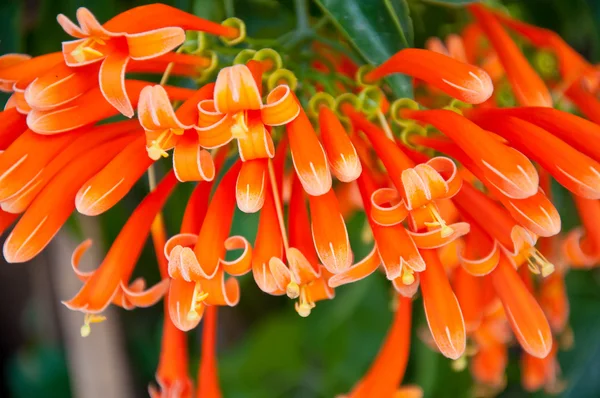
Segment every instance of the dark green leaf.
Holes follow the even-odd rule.
[[[346,36],[366,61],[374,65],[379,65],[403,48],[409,47],[409,38],[412,42],[412,24],[408,15],[408,8],[403,0],[373,0],[369,1],[353,0],[315,0],[325,13],[329,15],[342,34]],[[412,86],[409,78],[401,75],[394,75],[387,79],[395,95],[399,97],[412,97]],[[408,36],[404,32],[411,32]]]

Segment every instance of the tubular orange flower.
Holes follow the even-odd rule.
[[[267,168],[268,162],[266,158],[251,160],[244,162],[241,168],[236,184],[236,200],[238,208],[245,213],[254,213],[260,210],[264,204],[267,186]]]
[[[481,286],[479,278],[472,275],[462,267],[457,267],[454,273],[453,280],[453,287],[463,315],[467,334],[470,334],[478,328],[481,322],[483,314],[483,309],[481,297]],[[473,256],[466,250],[465,256]],[[467,250],[470,247],[466,246]]]
[[[524,199],[513,199],[505,195],[486,179],[482,169],[459,148],[454,144],[448,140],[444,140],[433,138],[414,136],[410,138],[411,142],[438,150],[456,159],[479,179],[486,187],[495,198],[499,200],[508,211],[514,220],[530,231],[540,236],[552,236],[558,234],[561,228],[561,220],[558,212],[544,192],[540,188],[536,194]],[[550,108],[539,108],[544,110]]]
[[[543,388],[550,393],[559,393],[561,390],[561,383],[558,378],[560,370],[556,354],[558,350],[554,346],[549,355],[544,358],[537,358],[526,353],[523,354],[521,360],[521,380],[524,389],[529,392],[533,392]]]
[[[63,55],[67,65],[76,67],[101,62],[99,70],[99,85],[103,95],[110,104],[127,117],[132,117],[134,113],[133,106],[127,94],[124,77],[129,59],[142,60],[155,58],[166,53],[184,42],[185,34],[183,28],[187,27],[212,33],[236,36],[238,30],[221,26],[168,6],[160,4],[155,4],[150,6],[134,8],[114,18],[102,26],[88,9],[82,7],[77,10],[78,27],[61,13],[57,18],[58,22],[67,33],[77,40],[63,42]],[[146,21],[139,17],[144,15],[152,21]],[[159,14],[162,18],[155,18]]]
[[[440,261],[437,252],[430,250],[421,250],[420,252],[427,266],[425,270],[420,274],[421,280],[421,288],[426,316],[430,331],[441,353],[448,358],[457,359],[463,354],[466,347],[466,333],[464,319],[457,299],[451,288]]]
[[[338,201],[332,189],[320,196],[313,196],[309,195],[309,200],[311,216],[311,226],[315,248],[321,261],[327,270],[334,274],[342,272],[352,266],[353,256],[345,223],[339,209]]]
[[[87,314],[97,314],[103,311],[115,297],[122,295],[132,306],[139,307],[153,306],[166,292],[169,284],[168,278],[146,291],[140,291],[144,288],[134,290],[126,285],[130,278],[150,230],[153,220],[165,203],[177,182],[173,173],[168,173],[154,191],[147,195],[136,209],[123,228],[99,268],[92,273],[87,273],[83,288],[70,300],[63,303],[70,309],[82,311]]]
[[[494,12],[494,16],[503,24],[528,40],[534,45],[538,47],[552,50],[555,54],[559,62],[559,67],[564,83],[560,84],[566,88],[578,81],[589,91],[595,92],[598,87],[599,79],[599,71],[587,61],[576,51],[571,47],[556,33],[546,29],[530,25],[516,20],[504,14],[498,12]]]
[[[511,198],[520,199],[526,198],[536,194],[538,190],[539,178],[536,169],[525,156],[516,150],[508,146],[466,118],[454,112],[447,110],[434,110],[420,111],[402,110],[402,116],[425,123],[432,124],[455,142],[482,170],[487,180],[497,188],[505,195]]]
[[[120,122],[91,128],[87,131],[81,131],[75,139],[61,151],[60,156],[56,156],[46,164],[41,164],[36,168],[29,169],[27,178],[24,173],[25,170],[21,170],[22,181],[27,181],[25,184],[21,183],[20,189],[1,202],[1,207],[5,210],[14,213],[23,213],[32,202],[36,196],[54,177],[58,173],[71,161],[78,156],[106,142],[113,140],[126,134],[130,134],[132,139],[140,135],[135,133],[141,133],[135,122],[128,121],[126,122]],[[5,182],[7,185],[13,181],[16,175],[10,175]]]
[[[581,85],[573,84],[565,92],[566,96],[574,103],[575,103],[583,115],[595,123],[600,124],[600,103],[595,94],[589,92]]]
[[[503,117],[486,116],[485,118],[474,116],[470,118],[481,127],[491,130],[506,139],[519,150],[543,166],[558,182],[577,195],[592,199],[600,199],[600,164],[594,160],[583,154],[543,129],[533,124],[511,116]]]
[[[450,57],[433,51],[411,48],[400,50],[377,68],[365,75],[366,81],[372,81],[396,73],[402,73],[424,81],[438,88],[451,96],[467,103],[478,104],[484,102],[492,95],[493,89],[492,81],[485,71],[477,67],[454,59]]]
[[[330,191],[332,184],[332,180],[326,155],[307,116],[304,111],[300,109],[298,116],[286,126],[292,158],[295,170],[299,178],[306,193],[313,196],[323,195]],[[294,96],[295,101],[299,103],[297,98]]]
[[[56,52],[32,58],[24,54],[6,54],[0,57],[0,91],[8,92],[19,91],[24,91],[26,87],[42,73],[63,61],[62,53]]]
[[[518,48],[493,14],[483,6],[475,4],[469,6],[469,9],[478,21],[481,28],[485,33],[497,53],[519,103],[523,106],[539,106],[552,107],[552,99],[550,93],[542,80],[534,71]]]
[[[552,347],[552,334],[547,320],[542,310],[519,276],[506,256],[502,253],[498,265],[491,275],[494,288],[502,302],[513,331],[523,349],[532,356],[539,358],[544,358],[549,354]]]
[[[322,106],[319,111],[319,123],[322,141],[332,172],[340,181],[349,182],[356,180],[362,171],[362,166],[355,148],[341,123],[335,115],[333,111],[325,106]]]
[[[300,107],[288,85],[280,85],[274,88],[267,96],[266,103],[262,104],[261,89],[256,83],[261,81],[262,69],[255,64],[249,63],[249,65],[235,65],[221,69],[214,87],[214,100],[201,101],[198,105],[199,116],[197,127],[200,145],[206,148],[214,148],[223,146],[236,137],[239,150],[240,158],[244,161],[260,158],[272,158],[274,154],[274,145],[269,131],[266,126],[277,126],[287,124],[294,120],[300,111]],[[250,66],[256,71],[257,76],[254,76]]]
[[[4,247],[4,257],[9,262],[22,262],[30,260],[38,254],[50,241],[66,221],[74,209],[74,199],[77,191],[84,181],[97,172],[117,154],[122,146],[131,141],[131,137],[125,136],[105,143],[91,149],[75,158],[54,177],[36,197],[5,242]]]
[[[203,325],[201,354],[200,365],[198,371],[198,386],[196,394],[197,398],[221,398],[221,392],[218,377],[216,361],[217,320],[217,306],[209,306],[206,311],[205,317]]]
[[[390,145],[390,141],[378,127],[371,123],[361,114],[353,110],[349,104],[344,104],[343,109],[357,129],[365,132],[385,166],[396,190],[384,188],[374,192],[371,198],[372,206],[370,214],[374,221],[381,225],[394,225],[403,221],[409,212],[423,207],[428,216],[426,232],[416,230],[411,233],[414,239],[419,239],[422,245],[416,245],[425,248],[434,248],[439,247],[468,232],[465,225],[448,226],[438,212],[433,200],[449,198],[456,194],[461,185],[461,180],[456,173],[456,167],[450,159],[439,157],[417,166],[394,144]],[[387,202],[390,206],[384,207]]]
[[[67,132],[83,126],[90,125],[107,118],[117,115],[116,109],[106,102],[98,88],[94,88],[70,102],[63,107],[56,108],[46,111],[31,110],[27,117],[27,121],[29,128],[37,133],[46,135]],[[133,106],[137,106],[139,96],[142,90],[147,84],[147,82],[132,80],[128,80],[124,83],[127,87]],[[194,92],[194,90],[183,88],[166,86],[165,88],[173,100],[187,100]]]
[[[397,295],[398,306],[391,326],[384,342],[376,358],[367,373],[345,398],[392,397],[420,398],[423,392],[417,387],[400,387],[407,365],[410,347],[410,336],[412,312],[412,299]]]
[[[517,107],[513,108],[508,108],[468,109],[464,112],[467,117],[481,120],[488,117],[498,117],[513,116],[533,124],[545,130],[579,151],[587,155],[597,161],[600,161],[600,126],[597,124],[570,113],[551,108],[539,107]],[[575,130],[578,134],[572,134]]]

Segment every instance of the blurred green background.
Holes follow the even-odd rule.
[[[255,285],[250,274],[241,278],[242,298],[238,307],[220,310],[219,339],[219,370],[224,396],[233,398],[328,397],[347,392],[364,373],[375,356],[390,323],[390,284],[380,275],[374,275],[360,282],[337,289],[335,301],[320,302],[307,320],[296,315],[291,300],[263,295]],[[2,368],[0,396],[20,398],[74,396],[71,387],[64,334],[59,316],[65,309],[52,286],[41,287],[48,293],[40,296],[38,278],[48,281],[49,257],[43,262],[21,265],[2,264],[0,272],[0,355]],[[60,42],[69,39],[56,22],[56,15],[61,12],[73,17],[77,7],[86,6],[102,21],[144,2],[123,0],[3,0],[0,4],[0,53],[24,52],[34,55],[60,50]],[[567,277],[575,344],[572,349],[559,354],[563,375],[568,383],[562,397],[600,397],[600,274],[595,271],[571,271]],[[588,59],[596,63],[600,57],[600,0],[508,0],[502,2],[515,16],[557,32]],[[295,29],[297,18],[294,0],[174,0],[167,3],[219,22],[233,12],[247,23],[250,37],[277,37]],[[361,2],[390,3],[402,11],[403,38],[390,35],[391,26],[378,26],[368,39],[389,40],[392,46],[402,46],[405,39],[409,45],[414,32],[414,45],[421,48],[428,37],[445,35],[462,27],[470,18],[461,7],[448,7],[437,3],[462,1],[382,0],[345,0],[351,6]],[[153,381],[158,359],[162,318],[162,305],[129,312],[118,310],[128,367],[138,397],[146,396],[146,386]],[[416,383],[423,388],[427,397],[469,397],[473,386],[469,371],[454,372],[450,362],[425,346],[415,334],[426,325],[419,299],[415,301],[414,339],[405,383]],[[105,252],[136,205],[147,191],[147,183],[142,182],[117,206],[98,218],[102,233],[101,251]],[[170,235],[177,232],[191,185],[182,183],[168,204],[165,213]],[[517,350],[513,350],[508,371],[508,386],[502,397],[531,397],[520,388]],[[579,223],[568,194],[557,188],[556,193],[565,231]],[[369,249],[359,239],[365,221],[363,216],[354,216],[348,223],[352,246],[360,259]],[[159,280],[152,248],[149,243],[135,271],[152,282]],[[253,242],[258,217],[238,213],[233,228]],[[196,371],[199,354],[199,332],[189,334],[192,376]],[[80,240],[83,236],[77,219],[69,223],[70,231]],[[321,8],[316,3],[307,2],[311,17],[322,17]],[[103,333],[103,326],[98,324],[93,333]],[[40,297],[52,304],[39,306]],[[91,357],[88,366],[97,366]],[[57,333],[48,333],[47,325]],[[59,265],[68,269],[69,263]]]

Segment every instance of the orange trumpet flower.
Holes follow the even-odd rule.
[[[402,73],[424,81],[441,90],[447,94],[464,102],[475,104],[483,103],[492,95],[493,89],[492,81],[485,71],[475,66],[457,60],[450,57],[433,51],[411,48],[407,48],[396,53],[385,62],[365,75],[365,81],[370,82],[395,73]]]
[[[0,112],[0,125],[4,126],[0,132],[0,151],[4,151],[20,136],[27,130],[26,120],[25,116],[21,114],[14,107]]]
[[[334,112],[326,106],[322,106],[319,110],[319,123],[322,141],[332,173],[342,182],[350,182],[355,180],[360,176],[362,169],[361,163],[355,148],[352,143],[343,126],[336,116]]]
[[[417,386],[410,386],[400,387],[407,365],[410,348],[410,336],[412,313],[412,299],[397,295],[398,306],[394,316],[393,322],[377,356],[366,374],[352,390],[349,394],[342,397],[349,398],[388,397],[421,398],[423,394],[422,390]]]
[[[520,344],[526,352],[537,358],[546,358],[552,349],[552,334],[547,320],[541,308],[522,280],[506,255],[502,253],[498,265],[491,274],[494,289],[502,302],[512,329]]]
[[[217,311],[218,307],[214,306],[209,306],[206,310],[203,326],[202,335],[201,355],[200,364],[198,371],[198,386],[196,394],[196,398],[219,398],[222,396],[219,384],[218,371],[216,361],[217,324]]]
[[[432,250],[421,250],[420,252],[427,266],[425,270],[420,274],[422,294],[426,317],[432,335],[438,348],[443,355],[452,359],[457,359],[463,355],[466,347],[466,332],[464,320],[459,303],[450,285],[437,253]]]
[[[501,117],[488,116],[483,117],[472,116],[469,118],[480,126],[496,133],[507,140],[517,149],[540,164],[545,169],[560,183],[576,195],[591,199],[600,199],[600,163],[581,153],[563,141],[541,128],[533,124],[511,116]]]
[[[597,221],[600,216],[600,201],[588,199],[574,195],[572,195],[583,225],[572,230],[568,234],[563,244],[563,252],[567,264],[573,267],[582,267],[586,268],[594,266],[600,258],[600,230]]]
[[[73,255],[73,267],[76,274],[84,281],[84,285],[81,289],[71,300],[63,302],[69,309],[81,311],[86,314],[85,323],[82,329],[82,335],[89,334],[89,324],[97,320],[100,313],[112,302],[120,305],[127,309],[150,306],[156,303],[167,291],[170,282],[167,278],[144,292],[145,284],[143,280],[137,278],[129,287],[127,285],[151,228],[154,218],[161,210],[177,182],[173,173],[169,173],[158,185],[156,189],[143,200],[126,223],[99,268],[92,272],[83,272],[78,269],[79,260],[87,248],[91,245],[91,241],[84,242],[76,249]]]
[[[63,54],[65,62],[68,66],[77,67],[102,62],[98,73],[100,89],[107,102],[127,117],[133,117],[134,108],[127,94],[124,76],[129,60],[145,60],[155,58],[170,51],[184,42],[185,34],[183,29],[188,28],[231,37],[237,37],[237,29],[225,27],[186,13],[175,8],[160,4],[155,4],[149,6],[134,8],[101,25],[90,11],[83,7],[78,9],[77,14],[78,26],[61,13],[56,19],[66,32],[77,40],[63,42]],[[155,18],[158,14],[162,18]]]
[[[415,111],[406,109],[401,112],[402,117],[408,118],[432,125],[437,128],[456,143],[482,170],[487,180],[497,188],[505,195],[511,198],[522,199],[535,195],[538,191],[539,179],[536,169],[524,155],[504,143],[466,118],[454,112],[447,110],[437,110]]]
[[[484,6],[475,4],[468,7],[470,11],[478,21],[480,27],[485,33],[498,55],[504,69],[510,82],[518,102],[523,106],[539,106],[552,107],[552,99],[549,91],[542,80],[535,72],[508,34],[502,27],[500,23],[494,15]]]
[[[205,100],[198,103],[199,118],[196,128],[198,132],[200,145],[206,148],[215,148],[225,145],[235,138],[238,144],[240,158],[244,161],[260,158],[272,158],[274,154],[273,142],[269,131],[266,126],[276,126],[288,124],[295,119],[300,111],[300,107],[288,85],[280,85],[274,88],[267,96],[266,103],[262,103],[260,82],[262,73],[262,64],[250,63],[248,65],[235,65],[221,69],[214,87],[214,100]],[[254,69],[257,75],[252,74]]]

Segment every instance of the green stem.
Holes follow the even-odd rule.
[[[228,19],[229,18],[235,17],[235,13],[234,2],[233,0],[224,0],[224,3],[225,13]]]
[[[296,29],[302,32],[310,29],[309,19],[308,14],[308,0],[294,0],[296,15],[297,20],[297,24]]]

